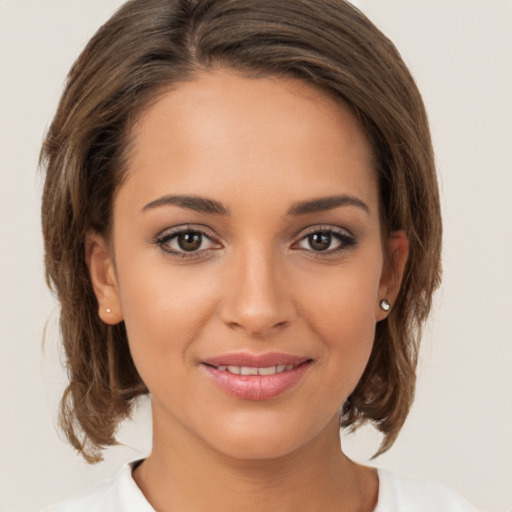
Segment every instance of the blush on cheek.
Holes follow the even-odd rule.
[[[353,390],[362,375],[369,359],[372,350],[375,337],[375,323],[373,307],[373,301],[368,300],[368,294],[363,294],[358,302],[355,297],[351,300],[342,300],[332,303],[326,303],[324,308],[318,307],[321,312],[315,322],[316,333],[328,349],[329,357],[329,365],[333,365],[338,368],[346,384],[345,388]]]

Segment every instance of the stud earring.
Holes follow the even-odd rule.
[[[111,314],[112,313],[112,309],[110,308],[106,308],[105,311],[107,314]]]
[[[379,304],[381,309],[384,311],[388,312],[391,306],[388,300],[386,299],[382,299]]]

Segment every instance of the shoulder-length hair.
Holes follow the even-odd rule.
[[[406,418],[413,399],[420,329],[430,310],[433,292],[440,282],[441,221],[436,174],[427,118],[419,90],[394,45],[358,10],[345,0],[130,0],[94,35],[71,69],[64,92],[42,148],[41,163],[46,169],[42,213],[47,281],[61,303],[60,325],[70,381],[61,401],[60,423],[71,444],[90,462],[101,460],[101,449],[115,443],[115,432],[120,421],[129,415],[136,398],[148,392],[135,367],[129,351],[124,324],[109,326],[101,322],[85,259],[85,237],[91,230],[108,237],[111,228],[113,196],[124,177],[131,130],[141,113],[165,91],[181,82],[192,81],[198,72],[220,67],[237,70],[248,76],[295,77],[317,87],[349,106],[359,119],[375,151],[384,235],[395,230],[404,230],[409,238],[410,251],[401,290],[389,316],[377,324],[374,345],[366,370],[342,410],[341,426],[353,429],[369,420],[385,435],[378,454],[390,448]]]

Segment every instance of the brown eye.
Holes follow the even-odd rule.
[[[201,246],[203,237],[201,233],[197,232],[185,232],[187,233],[182,233],[177,236],[177,243],[180,249],[189,252],[198,250]]]
[[[307,237],[309,245],[314,251],[324,251],[330,248],[332,239],[331,233],[319,232],[311,234]]]
[[[294,248],[308,251],[312,253],[317,253],[318,257],[322,253],[326,256],[333,256],[358,244],[356,238],[344,229],[339,227],[322,228],[305,234],[298,242],[293,245]]]
[[[182,229],[176,229],[169,232],[165,232],[157,237],[154,242],[165,254],[182,258],[199,258],[206,257],[211,250],[221,249],[222,245],[214,235],[214,233],[210,234],[198,229],[184,228]]]

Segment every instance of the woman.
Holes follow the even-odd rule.
[[[379,454],[393,445],[413,399],[418,342],[440,274],[441,226],[437,185],[428,126],[420,94],[394,46],[356,9],[344,1],[201,1],[131,0],[98,31],[75,64],[41,154],[47,171],[43,202],[47,276],[61,303],[61,327],[71,378],[62,402],[61,423],[70,441],[90,463],[101,459],[101,448],[115,443],[115,429],[141,394],[152,394],[153,450],[148,458],[123,467],[115,481],[96,492],[47,510],[366,510],[472,510],[471,506],[450,491],[352,462],[340,449],[339,430],[371,422],[385,435]]]

